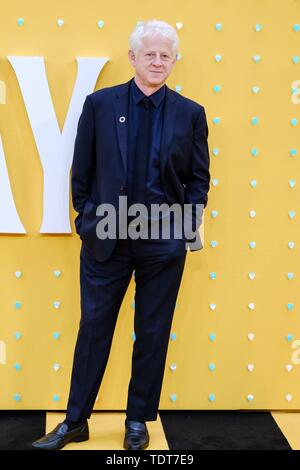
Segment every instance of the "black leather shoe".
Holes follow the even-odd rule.
[[[68,430],[68,425],[65,423],[59,423],[52,431],[30,445],[35,449],[42,450],[58,450],[64,447],[67,443],[72,442],[80,442],[85,441],[89,439],[89,430],[87,421],[80,426],[69,431]]]
[[[127,450],[143,450],[148,447],[149,443],[149,436],[146,424],[138,421],[130,420],[126,419],[125,424],[125,428],[124,448]]]

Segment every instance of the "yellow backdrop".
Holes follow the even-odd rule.
[[[1,61],[0,66],[1,93],[0,128],[10,180],[18,213],[28,233],[24,235],[0,235],[0,408],[5,409],[65,409],[67,401],[73,354],[80,316],[79,277],[79,257],[80,241],[74,230],[74,213],[70,201],[73,235],[41,235],[43,177],[39,158],[18,82],[7,56],[43,56],[52,97],[59,124],[62,129],[76,78],[76,57],[110,57],[96,84],[96,89],[124,82],[134,75],[127,57],[129,35],[137,21],[153,18],[165,20],[178,27],[181,57],[167,83],[172,88],[204,105],[208,117],[212,183],[205,215],[205,241],[203,250],[189,253],[173,322],[160,405],[160,409],[299,409],[300,403],[298,341],[300,337],[299,292],[299,156],[290,150],[299,147],[299,124],[293,125],[290,119],[299,118],[299,108],[292,101],[291,85],[300,77],[298,55],[300,51],[300,2],[296,0],[146,0],[109,0],[55,0],[51,2],[2,0],[0,22]],[[125,409],[131,364],[134,284],[132,280],[121,309],[108,365],[94,409]],[[293,220],[288,216],[291,210],[297,211]],[[58,18],[65,20],[62,28],[56,22]],[[54,301],[61,301],[60,308],[53,308]],[[25,19],[21,27],[17,22],[18,18]],[[23,276],[16,278],[15,271],[21,271]],[[248,245],[251,241],[257,242],[253,249]],[[54,274],[55,269],[62,273],[58,278]],[[103,27],[98,26],[99,19],[104,21]],[[294,188],[288,180],[296,180]]]

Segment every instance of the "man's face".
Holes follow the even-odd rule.
[[[142,39],[142,44],[136,55],[130,49],[128,53],[130,62],[136,70],[136,75],[145,86],[158,86],[163,84],[169,75],[176,61],[176,56],[173,52],[170,40],[159,34],[153,34]]]

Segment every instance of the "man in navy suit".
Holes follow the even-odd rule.
[[[173,314],[184,268],[187,250],[200,250],[202,246],[198,231],[202,216],[196,209],[206,207],[210,178],[209,167],[208,130],[204,106],[170,89],[165,83],[177,59],[178,37],[175,29],[164,21],[151,20],[137,25],[130,38],[129,60],[135,70],[135,76],[125,83],[96,91],[86,97],[78,124],[72,168],[72,201],[78,215],[75,220],[76,230],[82,241],[80,256],[81,318],[75,350],[66,419],[50,433],[33,443],[33,447],[41,449],[59,449],[71,441],[79,442],[89,438],[88,419],[92,412],[108,359],[119,310],[133,273],[136,284],[134,330],[136,336],[133,347],[131,378],[129,383],[125,425],[124,449],[146,449],[149,444],[149,435],[146,422],[156,420],[157,416]],[[178,219],[170,212],[147,215],[146,219],[136,217],[128,208],[138,204],[149,210],[156,205],[188,207],[193,230],[184,231],[181,237],[175,236],[175,227],[184,217]],[[158,229],[157,236],[136,236],[152,224]],[[163,237],[161,227],[167,219],[171,231],[168,237]],[[114,225],[109,237],[103,228],[109,225]]]

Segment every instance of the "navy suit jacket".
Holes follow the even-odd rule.
[[[99,239],[96,234],[96,226],[102,216],[96,216],[96,209],[99,204],[108,203],[119,209],[119,196],[125,196],[127,191],[127,128],[129,81],[128,82],[98,90],[86,96],[78,123],[71,173],[72,203],[78,215],[75,220],[76,231],[96,260],[103,261],[109,257],[115,247],[116,239]],[[160,165],[162,184],[168,204],[178,203],[182,206],[186,203],[207,205],[207,194],[209,190],[210,176],[209,169],[208,128],[204,106],[166,87],[164,119],[161,144]],[[193,244],[193,251],[203,247],[197,234],[198,245]]]

